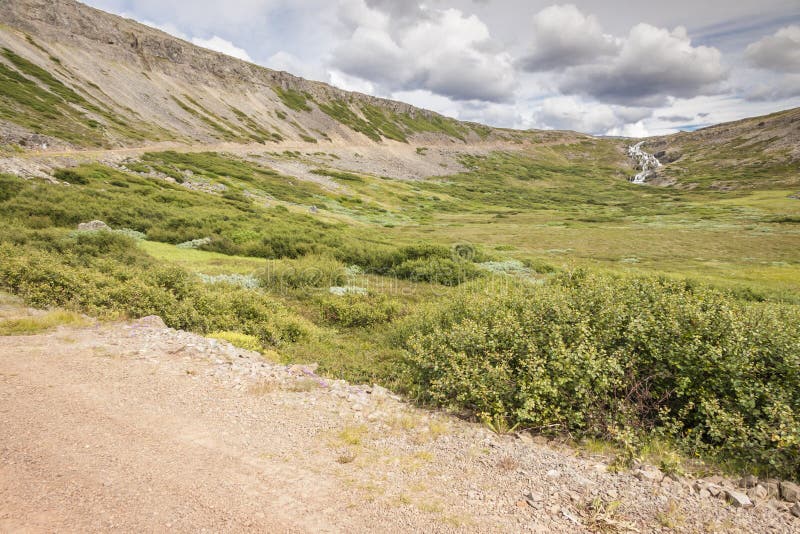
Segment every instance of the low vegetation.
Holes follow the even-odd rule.
[[[661,434],[676,440],[689,452],[771,474],[799,478],[800,420],[797,416],[800,387],[800,308],[790,305],[741,302],[727,294],[707,288],[660,278],[619,278],[576,271],[557,276],[545,284],[516,283],[471,285],[413,315],[397,332],[406,350],[405,365],[409,391],[422,401],[470,411],[482,418],[505,421],[542,432],[606,438],[621,441],[638,440],[644,435]]]
[[[168,325],[210,335],[285,363],[319,363],[320,373],[357,382],[378,383],[427,403],[457,409],[502,434],[528,427],[542,433],[564,433],[590,443],[610,443],[630,456],[645,457],[657,442],[729,468],[799,479],[798,317],[800,260],[795,220],[800,214],[800,203],[784,190],[714,192],[631,186],[625,179],[616,145],[609,140],[579,140],[574,143],[462,157],[465,171],[421,181],[397,180],[325,167],[314,170],[344,186],[336,192],[280,174],[256,159],[217,152],[150,152],[117,168],[92,163],[54,171],[61,185],[0,174],[0,285],[36,307],[59,307],[105,319],[159,314]],[[395,125],[401,133],[413,127],[387,112],[369,114],[341,103],[382,137]],[[77,223],[103,219],[114,231],[77,232]],[[678,469],[673,451],[657,454],[666,471]],[[272,156],[302,162],[310,155],[289,150]]]
[[[4,318],[0,317],[0,336],[21,335],[26,335],[35,334],[47,331],[60,326],[84,326],[90,323],[85,317],[75,312],[64,310],[52,310],[39,315],[33,315],[21,317]]]

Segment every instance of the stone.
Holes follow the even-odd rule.
[[[552,478],[550,479],[561,477],[561,473],[557,470],[553,469],[548,471],[547,470],[546,477],[548,478]]]
[[[154,328],[167,328],[164,322],[158,315],[150,315],[137,319],[134,323],[136,326]]]
[[[795,503],[790,509],[791,514],[795,516],[796,517],[800,518],[800,503]]]
[[[738,484],[740,488],[747,488],[745,489],[753,488],[759,483],[758,478],[752,475],[747,475],[739,480]]]
[[[783,500],[789,502],[796,502],[800,501],[800,486],[794,483],[786,481],[782,481],[780,484],[780,495]]]
[[[711,497],[711,493],[706,489],[701,489],[698,494],[700,498],[706,499]]]
[[[722,491],[722,487],[713,484],[709,484],[706,488],[712,496],[716,497],[719,496]]]
[[[87,222],[78,224],[77,229],[80,231],[91,231],[108,230],[112,229],[104,222],[99,220],[94,220]]]
[[[727,501],[735,507],[747,508],[753,506],[753,504],[749,497],[745,494],[741,492],[733,490],[727,489],[724,492]]]
[[[751,488],[746,491],[747,495],[754,501],[766,499],[769,496],[768,491],[763,485],[757,484],[756,486]]]
[[[642,481],[648,480],[654,482],[660,482],[664,477],[663,473],[659,470],[655,468],[648,469],[638,469],[633,473],[636,478]]]
[[[764,483],[764,486],[767,491],[768,497],[777,499],[780,495],[780,491],[779,482],[774,482],[768,481]]]

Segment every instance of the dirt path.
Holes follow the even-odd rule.
[[[257,531],[290,532],[440,532],[455,531],[514,532],[579,532],[608,528],[661,531],[671,524],[676,531],[797,532],[798,520],[765,504],[745,511],[691,491],[689,482],[639,480],[630,474],[611,475],[599,459],[584,458],[533,440],[495,436],[481,427],[409,407],[380,388],[357,387],[317,377],[309,368],[279,366],[223,343],[167,329],[154,320],[128,324],[107,324],[30,336],[0,337],[0,532],[105,531],[148,532]],[[621,503],[616,512],[591,503]]]

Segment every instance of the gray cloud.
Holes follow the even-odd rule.
[[[748,45],[745,51],[745,55],[754,66],[779,72],[800,72],[800,25],[790,25],[779,30],[773,35],[764,37],[758,41]]]
[[[639,24],[631,29],[620,50],[619,54],[610,61],[570,69],[560,85],[561,91],[592,96],[600,101],[618,104],[656,107],[665,104],[669,97],[689,98],[704,94],[713,94],[718,88],[718,84],[728,76],[726,70],[722,65],[720,52],[714,48],[702,46],[693,47],[684,28],[678,27],[673,32],[646,24]]]
[[[532,72],[562,69],[566,67],[588,63],[601,57],[611,55],[617,52],[619,45],[612,36],[604,34],[598,21],[593,15],[586,16],[572,4],[550,6],[536,14],[533,19],[532,32],[533,36],[530,52],[517,62],[523,70]]]
[[[693,120],[694,118],[693,116],[679,115],[664,115],[656,117],[660,120],[669,122],[686,123]]]

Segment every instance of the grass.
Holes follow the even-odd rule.
[[[10,318],[0,319],[0,336],[30,335],[49,331],[61,326],[71,326],[76,327],[88,325],[89,321],[83,316],[75,312],[63,310],[53,310],[42,314],[16,318]]]
[[[301,112],[310,112],[312,109],[308,103],[311,98],[307,93],[297,91],[290,88],[273,87],[273,90],[283,103],[290,109]]]
[[[239,274],[244,275],[251,274],[265,266],[264,260],[250,257],[239,257],[213,252],[191,249],[179,249],[173,244],[150,241],[140,241],[136,244],[155,259],[182,267],[192,272],[212,275],[227,274]]]
[[[224,331],[218,331],[207,334],[207,337],[226,341],[237,347],[242,348],[246,350],[258,352],[262,351],[262,345],[256,336],[244,334],[240,332]]]

